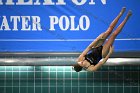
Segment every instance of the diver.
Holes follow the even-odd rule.
[[[88,71],[95,71],[99,69],[105,62],[106,64],[106,62],[113,52],[114,48],[113,45],[114,41],[117,36],[122,30],[122,29],[126,23],[129,18],[132,14],[131,10],[130,9],[126,16],[124,20],[122,22],[116,29],[114,32],[112,32],[118,21],[125,11],[126,9],[124,6],[118,15],[113,21],[110,25],[108,29],[103,33],[98,36],[88,47],[84,50],[78,58],[77,63],[77,64],[73,66],[74,70],[77,72],[81,71],[83,68]],[[109,36],[109,38],[106,42],[106,40]]]

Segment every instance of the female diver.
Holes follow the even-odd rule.
[[[119,25],[113,33],[112,32],[114,28],[118,21],[125,11],[126,9],[124,6],[118,15],[113,21],[110,25],[108,29],[103,33],[98,36],[86,49],[82,52],[77,61],[77,63],[78,64],[74,65],[74,70],[77,72],[81,71],[82,69],[83,68],[87,70],[88,71],[95,71],[99,69],[108,59],[113,52],[113,46],[112,46],[114,41],[116,37],[121,31],[124,26],[129,18],[132,14],[131,10],[130,9],[128,13],[127,14],[127,15],[120,25]],[[106,42],[105,42],[106,40],[110,34],[111,34],[111,35],[107,42]],[[104,45],[104,41],[105,43]]]

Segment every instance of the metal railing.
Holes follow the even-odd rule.
[[[10,53],[6,52],[4,53],[0,53],[0,66],[71,66],[75,64],[77,59],[80,54],[80,51],[79,53],[77,52],[75,53],[67,52],[59,53],[54,52],[56,53],[52,52],[50,53],[46,52],[48,53],[42,52],[26,52],[14,53]],[[140,52],[116,52],[112,54],[112,55],[104,65],[107,66],[114,66],[131,65],[140,65]]]

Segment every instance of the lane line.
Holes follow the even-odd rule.
[[[20,41],[24,41],[29,42],[34,41],[35,42],[42,41],[46,42],[47,40],[47,42],[51,41],[52,43],[52,41],[59,42],[66,41],[64,42],[71,41],[77,41],[75,42],[80,41],[92,41],[96,39],[0,39],[0,42],[6,42],[10,41],[11,42]],[[123,39],[114,39],[117,41],[140,41],[140,38],[125,38]],[[106,40],[108,40],[107,38]]]

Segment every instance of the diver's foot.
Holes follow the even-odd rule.
[[[130,10],[129,9],[127,16],[131,17],[130,16],[132,15],[132,11]]]
[[[127,7],[123,7],[120,13],[121,15],[125,12],[126,8]]]

